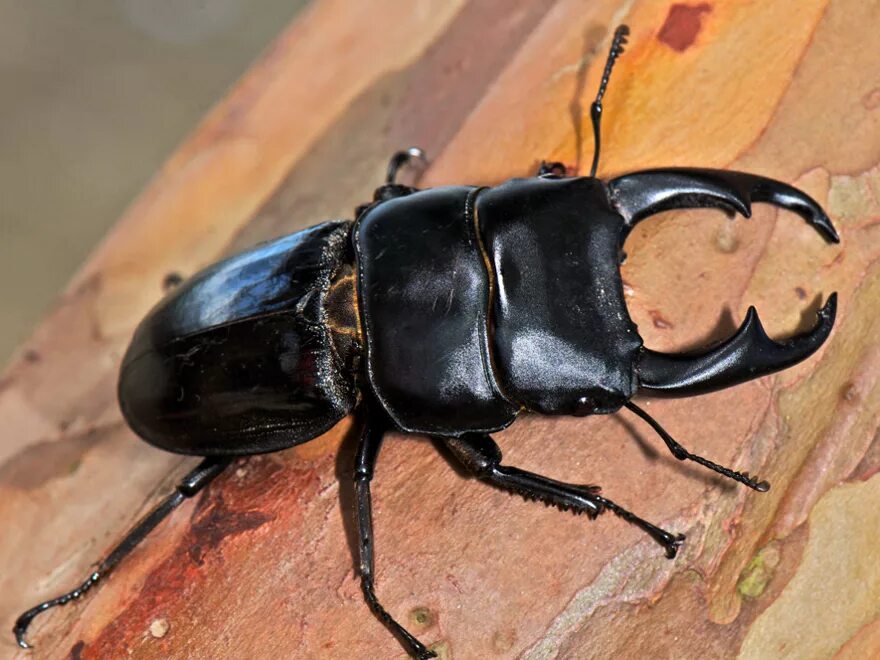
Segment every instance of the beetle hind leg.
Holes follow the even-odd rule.
[[[640,528],[663,547],[668,558],[674,558],[685,537],[680,534],[674,535],[641,518],[599,494],[599,487],[592,485],[577,485],[560,482],[537,474],[501,464],[502,454],[497,444],[488,434],[472,434],[458,438],[445,439],[446,445],[456,458],[476,477],[504,490],[576,513],[585,513],[592,519],[607,510]]]
[[[126,556],[163,520],[175,509],[187,499],[193,497],[205,487],[231,463],[232,458],[222,457],[210,457],[205,459],[181,480],[175,490],[146,515],[137,524],[123,539],[98,565],[82,584],[75,589],[58,597],[43,602],[28,610],[19,616],[14,625],[13,630],[17,644],[24,649],[31,648],[25,637],[28,627],[36,616],[56,606],[63,605],[80,598],[102,579]]]

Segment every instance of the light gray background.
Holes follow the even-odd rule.
[[[0,0],[0,335],[0,369],[15,348],[26,337],[94,246],[176,146],[308,0]]]

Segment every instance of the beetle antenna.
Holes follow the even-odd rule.
[[[594,152],[590,176],[595,177],[597,171],[600,153],[600,126],[602,111],[602,102],[615,61],[623,52],[630,31],[627,25],[619,25],[615,31],[596,98],[591,106],[591,115],[594,137]]]
[[[18,645],[24,649],[32,648],[25,637],[29,625],[36,616],[53,607],[66,604],[81,597],[103,578],[126,556],[163,520],[184,501],[199,492],[229,465],[233,459],[226,457],[211,457],[203,460],[198,466],[185,476],[174,491],[138,522],[132,530],[100,563],[82,584],[72,591],[39,604],[20,615],[14,624],[13,631]]]
[[[747,473],[741,473],[722,466],[700,456],[691,453],[680,444],[654,419],[644,410],[631,402],[626,402],[625,406],[649,424],[665,442],[673,456],[679,460],[691,460],[715,472],[747,486],[759,492],[767,492],[771,485],[766,481],[757,481]]]

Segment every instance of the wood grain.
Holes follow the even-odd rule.
[[[159,295],[166,272],[191,273],[225,253],[350,212],[370,195],[393,148],[419,143],[434,157],[423,184],[492,183],[531,173],[542,157],[582,166],[592,156],[588,113],[613,25],[626,21],[633,31],[606,98],[602,176],[663,164],[739,168],[792,182],[823,202],[841,232],[841,247],[827,247],[798,218],[760,206],[750,222],[712,212],[673,212],[641,225],[627,243],[627,301],[648,345],[665,350],[697,346],[723,334],[755,303],[773,336],[803,328],[825,295],[840,291],[839,321],[829,342],[814,358],[779,375],[704,397],[644,403],[689,449],[771,480],[769,494],[747,492],[674,460],[643,425],[625,414],[587,419],[525,418],[498,436],[508,463],[574,482],[600,483],[610,497],[689,539],[673,563],[636,530],[609,516],[591,523],[496,492],[453,471],[427,440],[392,435],[380,459],[375,487],[379,593],[386,607],[447,658],[863,658],[880,656],[880,382],[880,81],[879,2],[859,0],[735,0],[675,3],[658,0],[461,1],[350,3],[320,0],[302,14],[179,149],[102,243],[0,381],[0,522],[0,618],[8,629],[22,609],[72,586],[192,462],[140,444],[122,422],[113,396],[119,359],[134,325]],[[350,420],[319,439],[287,452],[242,461],[169,519],[86,602],[54,611],[33,624],[34,657],[106,658],[401,657],[403,653],[362,601],[351,558]],[[0,656],[23,657],[9,637],[0,638]]]

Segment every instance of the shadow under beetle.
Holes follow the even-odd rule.
[[[543,164],[537,177],[512,180],[493,188],[462,186],[420,190],[395,183],[399,167],[423,155],[415,148],[392,157],[386,184],[377,189],[374,202],[358,209],[356,221],[328,222],[264,244],[198,272],[155,307],[137,329],[122,364],[119,385],[120,408],[133,431],[152,444],[168,451],[206,457],[161,504],[147,514],[76,590],[27,610],[15,623],[14,635],[24,649],[27,626],[38,613],[80,597],[102,578],[181,502],[199,492],[237,457],[285,449],[321,435],[357,407],[364,418],[354,470],[361,584],[368,605],[414,658],[436,656],[381,607],[374,590],[370,482],[383,435],[390,429],[439,437],[470,472],[496,487],[593,517],[607,510],[642,528],[673,558],[684,539],[649,523],[601,495],[598,487],[564,483],[502,464],[500,450],[489,434],[509,426],[522,411],[561,416],[612,413],[625,406],[654,428],[677,459],[694,461],[760,492],[770,485],[690,453],[630,399],[639,391],[672,395],[700,394],[770,374],[804,360],[825,342],[835,321],[836,293],[828,298],[812,330],[778,343],[767,336],[753,307],[734,336],[698,354],[663,354],[645,348],[625,305],[619,268],[622,245],[635,223],[668,209],[717,207],[749,217],[751,202],[767,202],[799,214],[829,242],[840,241],[830,219],[812,198],[785,183],[746,173],[699,169],[661,169],[631,173],[605,182],[597,178],[602,100],[614,62],[623,49],[629,29],[622,25],[615,33],[596,100],[591,107],[595,147],[590,177],[566,177],[560,163]]]

